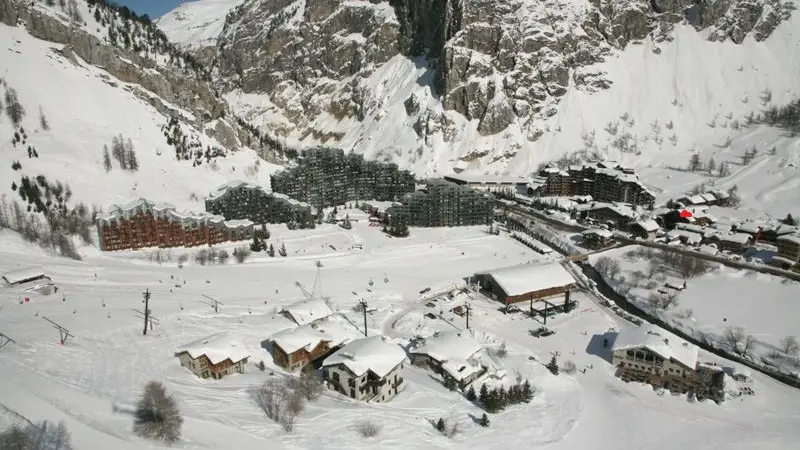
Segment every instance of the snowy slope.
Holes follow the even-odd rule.
[[[180,270],[174,262],[147,263],[147,251],[88,256],[83,263],[49,257],[7,232],[0,232],[0,273],[31,264],[42,264],[61,289],[56,296],[31,295],[20,290],[0,288],[0,330],[17,340],[0,353],[0,404],[32,420],[65,420],[77,449],[88,450],[164,448],[159,443],[145,441],[132,434],[130,412],[144,383],[159,379],[176,398],[184,418],[182,440],[175,448],[216,450],[239,449],[503,449],[521,443],[556,450],[620,448],[666,450],[701,447],[772,450],[790,449],[800,436],[797,427],[800,392],[754,373],[755,397],[732,398],[721,405],[705,402],[688,402],[685,396],[657,395],[650,386],[619,381],[601,346],[604,333],[633,326],[610,314],[581,292],[575,292],[581,306],[571,314],[551,316],[546,325],[558,333],[548,338],[534,339],[527,332],[540,324],[520,314],[502,314],[496,302],[483,298],[469,301],[473,309],[471,328],[484,360],[501,379],[482,378],[489,386],[514,384],[517,372],[537,388],[533,401],[491,415],[488,430],[473,422],[483,411],[460,393],[448,391],[433,373],[417,367],[405,367],[399,396],[384,404],[357,402],[328,389],[299,415],[291,433],[264,417],[251,397],[252,389],[272,377],[288,377],[261,343],[274,333],[294,325],[275,311],[302,295],[294,281],[311,284],[316,272],[314,260],[323,257],[322,294],[330,297],[342,316],[330,325],[348,330],[353,340],[361,335],[362,315],[351,308],[363,296],[375,310],[368,317],[369,335],[387,334],[399,344],[416,334],[415,323],[437,331],[463,329],[464,318],[445,313],[445,319],[429,319],[422,315],[432,310],[416,299],[419,289],[458,281],[477,270],[497,268],[539,257],[507,236],[489,236],[480,226],[413,230],[409,239],[387,239],[376,229],[358,221],[351,231],[325,224],[312,231],[272,227],[272,240],[286,242],[290,256],[276,259],[260,254],[242,264],[199,266],[190,261]],[[214,380],[200,380],[179,364],[173,353],[186,342],[216,333],[236,333],[253,356],[245,373]],[[151,307],[160,324],[145,337],[133,309],[140,308],[143,289],[152,291]],[[586,371],[552,376],[542,365],[554,351]],[[428,421],[441,417],[457,422],[461,432],[450,440],[436,431]],[[383,426],[377,438],[363,438],[355,426],[367,418]],[[60,346],[57,333],[41,316],[57,321],[75,336]],[[225,303],[218,314],[198,300],[204,293]],[[507,343],[508,356],[501,358],[492,353],[503,342]],[[363,251],[339,245],[344,240],[363,243]],[[319,242],[335,242],[340,252],[331,251]],[[198,250],[169,249],[173,257]],[[701,352],[701,359],[731,364]],[[262,373],[254,365],[263,359],[268,369]],[[446,311],[452,305],[442,298],[436,302]],[[31,297],[31,302],[18,302],[22,295]],[[181,287],[172,288],[171,275]]]
[[[79,62],[74,64],[54,50],[62,47],[30,37],[23,28],[0,25],[0,40],[10,43],[0,50],[0,75],[8,87],[15,89],[27,113],[21,124],[28,136],[28,144],[34,145],[40,157],[29,159],[24,146],[13,147],[10,138],[14,131],[7,117],[0,118],[0,133],[3,137],[0,154],[0,192],[9,196],[9,200],[19,196],[11,191],[11,181],[17,181],[21,172],[29,176],[44,175],[51,181],[60,180],[70,185],[74,201],[105,208],[110,204],[140,197],[172,203],[179,208],[203,210],[203,198],[219,184],[235,179],[247,179],[268,187],[268,176],[272,166],[262,162],[256,167],[257,156],[253,151],[245,149],[216,160],[216,164],[192,167],[192,161],[176,161],[174,148],[168,146],[161,128],[169,120],[131,91],[139,88],[119,82],[100,69]],[[111,144],[112,137],[120,134],[133,141],[140,164],[138,172],[123,171],[113,161],[113,169],[107,173],[103,169],[103,146]],[[50,131],[42,130],[39,123],[39,107],[44,112],[50,125]],[[204,146],[223,146],[198,131]],[[19,161],[23,168],[15,173],[11,167],[13,161]]]
[[[216,45],[216,41],[223,29],[226,15],[230,10],[243,3],[246,0],[196,0],[183,2],[176,8],[159,18],[156,23],[164,32],[171,41],[185,48],[190,49]]]

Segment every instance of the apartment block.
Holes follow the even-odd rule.
[[[387,210],[391,221],[401,221],[410,226],[432,227],[451,226],[485,225],[491,223],[493,216],[493,209],[490,199],[480,192],[468,187],[459,185],[440,179],[428,180],[424,189],[405,195],[401,201],[400,205],[393,206]]]
[[[253,233],[253,223],[248,220],[236,220],[226,221],[224,217],[205,213],[178,212],[169,204],[151,202],[144,199],[138,199],[123,205],[114,205],[109,209],[109,213],[98,218],[97,223],[98,239],[101,250],[106,251],[152,247],[165,247],[212,245],[228,241],[249,240]]]
[[[229,220],[240,220],[247,219],[257,224],[274,223],[285,223],[302,228],[315,228],[316,209],[307,204],[288,197],[287,195],[267,192],[262,188],[258,186],[239,181],[235,181],[221,186],[205,200],[206,211],[213,214],[218,214]]]
[[[343,204],[349,201],[362,200],[395,201],[407,193],[413,192],[415,187],[415,179],[413,174],[404,170],[399,170],[396,164],[365,160],[363,155],[351,153],[347,154],[341,149],[316,148],[303,151],[297,166],[273,175],[271,179],[272,190],[286,195],[319,208]]]

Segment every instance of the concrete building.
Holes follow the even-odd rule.
[[[531,263],[494,270],[476,273],[475,277],[481,288],[489,296],[505,304],[510,304],[525,301],[534,301],[562,294],[575,285],[575,280],[565,268],[558,263],[543,264]]]
[[[225,335],[214,335],[186,345],[174,355],[179,358],[181,366],[188,368],[199,377],[219,379],[226,375],[237,373],[244,373],[250,354],[246,348],[235,338]]]
[[[363,155],[352,153],[346,154],[340,149],[315,148],[303,151],[297,166],[272,175],[271,179],[272,191],[285,194],[290,197],[310,204],[318,208],[340,205],[350,201],[361,200],[396,201],[405,194],[414,191],[415,183],[414,175],[410,171],[400,170],[396,164],[365,160]]]
[[[443,180],[478,190],[484,190],[496,192],[521,193],[525,193],[526,188],[530,182],[529,178],[508,176],[475,175],[457,174],[443,176]]]
[[[632,223],[643,213],[639,209],[628,204],[622,203],[593,202],[579,205],[575,207],[578,219],[596,224],[603,224],[609,227],[621,230],[627,230]]]
[[[630,226],[630,230],[632,234],[636,237],[647,240],[652,240],[656,238],[660,227],[656,221],[652,219],[645,219],[632,223]]]
[[[223,216],[229,220],[249,220],[257,224],[274,223],[286,223],[299,228],[315,228],[316,209],[306,203],[295,200],[283,194],[266,192],[262,187],[239,181],[235,181],[220,186],[217,190],[208,196],[205,201],[206,212]]]
[[[774,256],[772,261],[774,265],[788,269],[797,265],[800,260],[800,234],[780,236],[776,241],[778,251],[776,256]]]
[[[410,226],[430,227],[449,226],[489,225],[493,218],[493,207],[490,199],[480,192],[465,186],[461,186],[441,179],[433,179],[427,181],[425,188],[404,196],[400,205],[393,206],[386,211],[392,222],[401,221]]]
[[[648,325],[643,327],[626,328],[618,333],[611,348],[613,354],[612,363],[618,370],[618,376],[625,381],[641,382],[676,393],[685,393],[692,392],[700,399],[709,398],[720,402],[723,397],[723,383],[724,375],[721,367],[698,363],[698,347],[658,327]]]
[[[385,341],[382,336],[374,336],[352,341],[324,360],[322,364],[323,379],[329,387],[354,399],[365,401],[385,402],[394,397],[403,381],[401,373],[407,360],[405,352],[399,346]]]
[[[595,200],[605,202],[619,202],[645,206],[652,206],[655,200],[655,196],[641,184],[633,170],[612,162],[599,162],[580,166],[570,166],[568,170],[551,167],[544,168],[533,181],[529,189],[529,195],[540,196],[559,196],[590,195]]]
[[[248,220],[227,220],[222,216],[204,213],[177,212],[173,206],[163,203],[156,203],[143,199],[138,199],[123,205],[111,205],[108,213],[97,218],[98,240],[101,250],[108,251],[154,247],[166,247],[212,245],[228,241],[248,240],[253,236],[253,223]]]

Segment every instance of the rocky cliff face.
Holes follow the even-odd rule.
[[[229,89],[237,88],[246,93],[265,93],[292,125],[282,124],[284,133],[310,134],[309,125],[322,113],[361,119],[371,103],[363,88],[372,73],[393,55],[422,56],[435,72],[433,87],[443,110],[454,111],[477,124],[477,130],[482,136],[498,134],[515,122],[521,122],[533,141],[542,133],[535,125],[536,120],[557,114],[557,106],[569,87],[590,92],[607,88],[615,81],[591,66],[632,43],[649,39],[656,43],[669,39],[674,24],[686,20],[711,40],[729,40],[740,44],[748,34],[762,41],[791,13],[793,4],[779,0],[588,0],[583,6],[567,0],[389,0],[352,1],[339,0],[249,0],[229,14],[218,45],[216,72]],[[417,114],[419,130],[448,129],[445,116],[424,109],[406,108],[409,115]],[[412,106],[417,100],[407,99]]]

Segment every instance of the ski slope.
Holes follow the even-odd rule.
[[[405,449],[505,448],[518,442],[553,449],[596,448],[647,448],[660,449],[689,448],[714,442],[714,448],[786,449],[800,437],[797,429],[799,392],[756,374],[752,385],[757,394],[721,404],[688,402],[684,396],[658,395],[648,386],[624,383],[616,379],[599,343],[606,331],[630,326],[578,291],[579,308],[571,314],[552,317],[547,323],[557,334],[547,338],[533,339],[527,331],[541,325],[519,314],[502,314],[494,301],[456,295],[452,303],[440,301],[444,319],[427,319],[421,314],[432,310],[416,300],[420,289],[456,282],[476,271],[530,261],[547,261],[507,236],[489,235],[479,227],[413,230],[409,239],[390,239],[364,222],[355,222],[352,231],[325,224],[314,230],[290,230],[273,226],[270,242],[287,242],[288,257],[257,256],[241,265],[200,266],[190,262],[180,269],[174,261],[185,249],[168,249],[173,261],[159,265],[148,260],[149,250],[91,255],[81,262],[48,257],[7,231],[0,234],[0,272],[40,263],[61,289],[55,296],[38,296],[7,288],[0,290],[0,330],[18,341],[0,351],[0,404],[32,420],[64,420],[72,433],[74,446],[83,450],[161,448],[160,444],[141,440],[132,434],[130,411],[142,386],[150,379],[162,380],[177,400],[185,418],[182,440],[176,448],[225,450],[235,441],[237,448],[316,449],[370,448]],[[339,314],[326,322],[356,338],[362,335],[362,315],[351,308],[363,297],[375,311],[368,316],[369,336],[387,331],[398,344],[417,334],[464,328],[464,319],[446,312],[449,307],[469,299],[473,308],[472,333],[482,349],[484,360],[501,379],[483,378],[489,385],[514,383],[517,372],[536,386],[535,400],[492,415],[490,428],[482,428],[472,421],[483,412],[456,392],[450,392],[428,371],[410,366],[403,371],[404,387],[395,399],[383,404],[359,403],[329,390],[299,415],[294,431],[285,433],[279,425],[266,419],[250,398],[251,389],[271,377],[287,377],[261,345],[271,334],[296,325],[277,313],[281,305],[304,298],[294,283],[314,284],[316,259],[322,261],[321,287]],[[203,381],[181,366],[173,353],[186,343],[215,333],[235,333],[253,355],[244,374]],[[587,371],[553,376],[542,366],[554,351]],[[142,308],[142,292],[146,287],[152,294],[150,305],[159,325],[142,337],[142,323],[133,310]],[[441,417],[457,422],[461,430],[452,440],[440,435],[428,421]],[[353,427],[365,418],[383,425],[378,437],[365,440]],[[75,338],[60,346],[57,332],[41,317],[45,316],[68,328]],[[224,303],[217,314],[203,301],[205,294]],[[493,353],[501,343],[507,343],[508,355],[502,358]],[[335,252],[317,240],[326,238],[338,248]],[[731,364],[701,352],[701,359]],[[263,359],[268,369],[261,373],[254,364]],[[360,241],[363,250],[346,245]],[[23,294],[31,301],[18,303]]]

